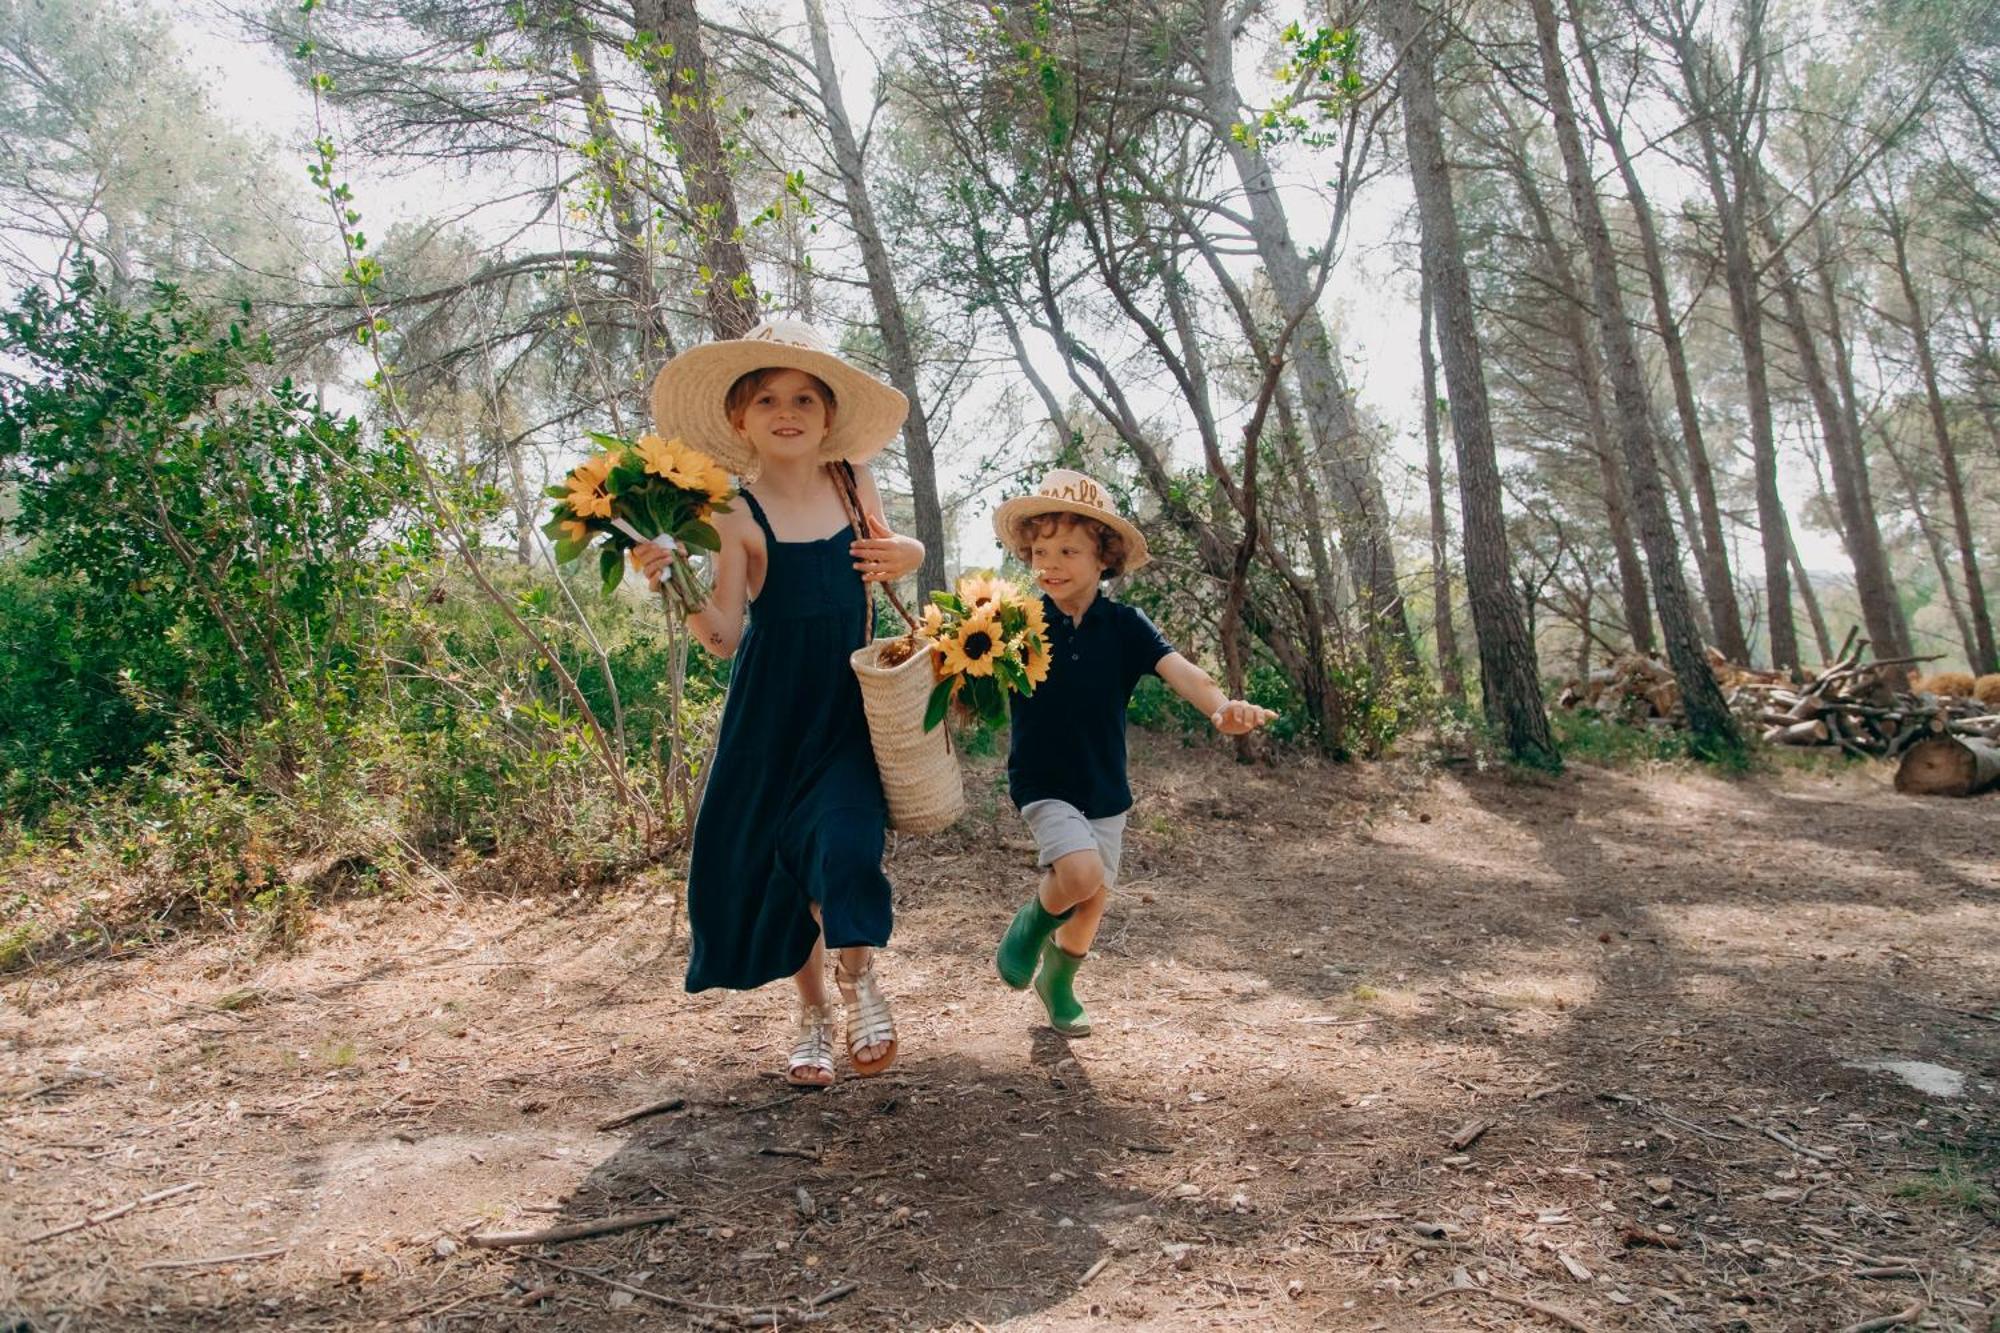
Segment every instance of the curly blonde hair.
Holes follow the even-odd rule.
[[[1031,546],[1035,540],[1049,538],[1066,529],[1076,528],[1094,539],[1101,577],[1110,578],[1123,574],[1128,556],[1126,539],[1109,525],[1087,516],[1066,511],[1057,511],[1031,515],[1016,524],[1012,553],[1024,563],[1032,566]]]

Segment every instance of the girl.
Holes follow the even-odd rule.
[[[686,618],[689,629],[710,653],[734,660],[717,745],[695,827],[687,896],[692,944],[685,987],[750,989],[789,975],[797,988],[800,1017],[785,1076],[793,1083],[820,1087],[834,1080],[834,1019],[825,977],[827,952],[837,953],[836,982],[846,1009],[846,1045],[856,1074],[879,1075],[896,1059],[898,1037],[870,952],[887,944],[892,924],[890,886],[882,870],[886,807],[849,654],[872,637],[871,583],[892,580],[921,566],[923,544],[888,530],[875,482],[862,464],[896,436],[908,411],[904,395],[830,353],[817,330],[799,321],[773,319],[744,337],[690,348],[662,369],[651,394],[656,427],[710,453],[745,483],[731,512],[716,517],[722,544],[713,561],[711,600]],[[678,550],[658,541],[637,548],[638,565],[655,588]],[[856,539],[857,513],[869,536]]]

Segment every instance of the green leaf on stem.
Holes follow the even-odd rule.
[[[947,678],[936,685],[929,696],[923,727],[925,731],[934,730],[945,718],[952,696],[953,678]]]
[[[712,552],[720,552],[722,542],[716,528],[704,521],[696,520],[680,526],[675,532],[676,537],[689,546]]]
[[[994,663],[996,674],[1002,682],[1015,691],[1025,693],[1029,689],[1024,672],[1018,664],[1006,657],[996,657]]]

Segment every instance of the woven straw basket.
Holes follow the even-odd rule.
[[[900,831],[915,834],[935,833],[947,827],[965,811],[966,801],[957,757],[950,743],[947,723],[927,732],[922,724],[935,681],[931,667],[933,653],[927,649],[890,668],[877,663],[884,648],[900,639],[880,638],[851,654],[850,662],[858,678],[873,747],[888,804],[890,825]]]

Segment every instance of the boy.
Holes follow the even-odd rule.
[[[1226,734],[1244,734],[1275,719],[1276,713],[1227,697],[1202,669],[1174,650],[1142,612],[1099,593],[1101,580],[1138,569],[1148,558],[1144,536],[1113,507],[1104,488],[1083,473],[1052,471],[1035,494],[1006,501],[994,515],[1000,543],[1029,565],[1043,594],[1051,658],[1048,676],[1031,694],[1012,697],[1009,771],[1010,795],[1034,833],[1042,875],[1039,891],[1017,914],[996,952],[996,967],[1007,986],[1022,990],[1032,981],[1055,1030],[1070,1037],[1088,1034],[1090,1023],[1072,988],[1098,928],[1119,866],[1126,813],[1133,803],[1126,773],[1125,708],[1141,677],[1153,672]]]

